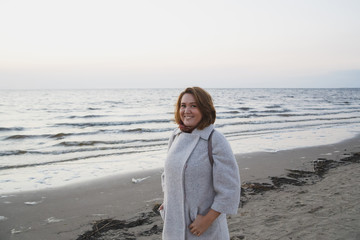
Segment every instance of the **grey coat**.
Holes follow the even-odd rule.
[[[212,136],[212,153],[214,160],[212,167],[208,156],[208,140],[210,133],[215,128],[212,125],[202,130],[195,129],[192,133],[184,133],[177,129],[170,138],[169,144],[168,155],[165,162],[164,171],[162,178],[162,185],[164,193],[164,209],[162,213],[164,221],[163,234],[163,240],[189,240],[193,239],[220,240],[227,240],[229,237],[226,214],[236,214],[237,212],[240,199],[240,178],[237,164],[229,143],[221,133],[215,130]],[[188,227],[195,219],[198,214],[206,215],[210,208],[221,213],[205,233],[198,237],[194,235],[189,231]]]

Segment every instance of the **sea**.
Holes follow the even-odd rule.
[[[175,103],[179,94],[183,89],[166,89],[38,90],[0,90],[0,193],[6,193],[53,188],[115,175],[127,174],[154,169],[162,169],[166,155],[168,139],[172,131],[177,127],[173,120]],[[215,126],[229,141],[235,154],[249,153],[262,151],[273,152],[295,148],[330,144],[351,138],[360,133],[360,89],[205,89],[212,95],[217,113]]]

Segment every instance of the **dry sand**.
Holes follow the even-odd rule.
[[[233,239],[295,239],[324,240],[337,239],[341,240],[360,239],[360,164],[355,163],[346,166],[342,166],[331,170],[321,181],[313,185],[299,186],[294,186],[288,185],[280,190],[276,190],[253,196],[240,211],[238,215],[234,216],[229,219],[229,226],[232,236],[240,236]]]
[[[101,223],[107,224],[103,229],[111,225],[122,226],[123,229],[110,230],[92,239],[160,239],[162,221],[152,210],[155,203],[160,203],[162,196],[160,181],[161,170],[152,171],[94,181],[62,188],[41,191],[0,195],[0,239],[42,239],[46,240],[59,239],[76,239],[94,226],[103,227]],[[281,188],[253,195],[248,195],[246,204],[239,210],[239,214],[229,217],[229,225],[232,239],[360,239],[360,210],[358,205],[360,198],[360,164],[355,163],[331,169],[322,180],[314,184],[301,186],[283,185]],[[239,162],[241,177],[243,182],[270,182],[268,176],[280,176],[285,174],[284,168],[293,169],[311,170],[313,160],[320,158],[332,159],[337,161],[355,152],[360,152],[360,136],[350,140],[335,144],[310,148],[297,149],[272,153],[258,153],[242,155],[236,155]],[[130,182],[132,178],[144,178],[149,176],[146,180],[136,184]],[[120,220],[110,223],[101,220],[110,218]],[[92,225],[97,221],[98,225]]]

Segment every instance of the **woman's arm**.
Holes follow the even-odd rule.
[[[213,137],[213,156],[214,160],[213,169],[213,184],[215,192],[216,193],[214,199],[213,203],[211,206],[212,209],[225,214],[236,214],[238,210],[240,199],[240,193],[241,187],[239,169],[236,160],[229,143],[222,134],[218,132],[214,132]]]

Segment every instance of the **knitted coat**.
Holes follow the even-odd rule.
[[[168,155],[165,162],[164,171],[162,178],[162,185],[164,193],[164,198],[162,215],[164,220],[163,235],[163,240],[190,240],[194,239],[199,240],[203,239],[210,240],[225,240],[229,239],[229,235],[226,217],[226,214],[236,214],[238,209],[240,198],[240,179],[239,170],[234,155],[228,142],[222,134],[215,130],[212,136],[212,153],[214,162],[211,166],[208,155],[208,143],[209,135],[215,126],[211,125],[203,130],[196,129],[191,133],[185,133],[177,129],[170,138],[169,144]],[[199,238],[190,232],[188,227],[195,219],[198,214],[202,215],[206,215],[210,208],[221,213],[220,215],[204,233]]]

